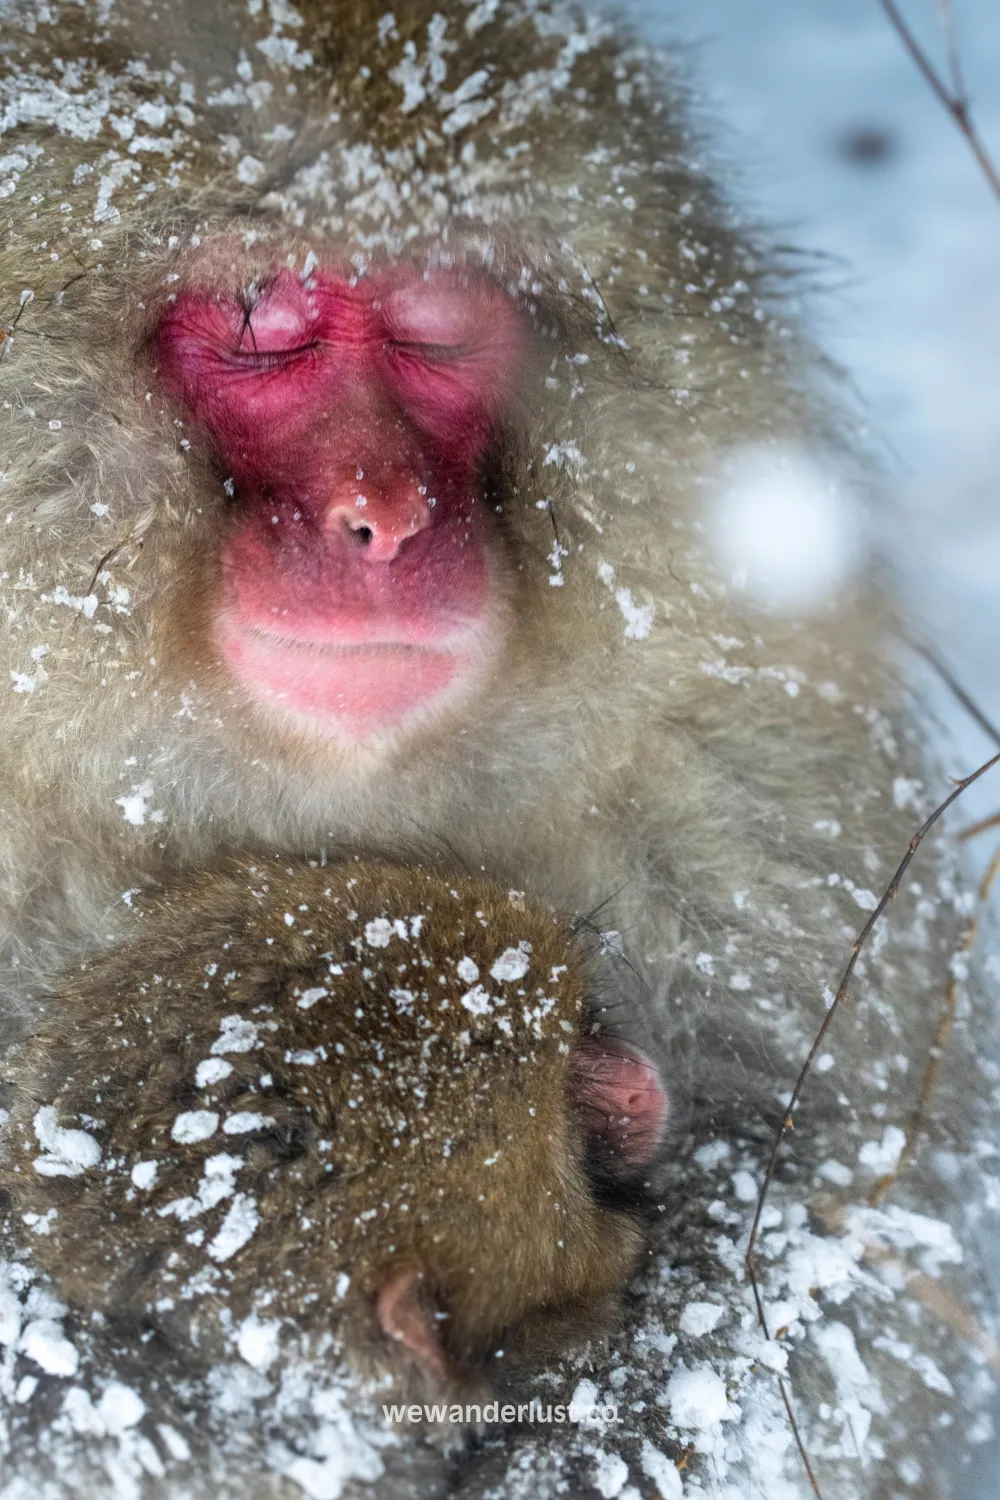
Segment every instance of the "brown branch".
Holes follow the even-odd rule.
[[[942,9],[945,14],[948,37],[952,80],[950,85],[941,76],[916,38],[900,10],[895,0],[878,0],[881,6],[910,56],[933,93],[965,139],[994,195],[1000,200],[1000,174],[987,149],[972,119],[969,102],[964,90],[957,64],[953,29],[947,0],[942,0]]]
[[[858,959],[870,935],[897,893],[917,850],[929,832],[957,799],[974,783],[1000,762],[999,751],[973,772],[958,781],[951,792],[933,811],[911,838],[904,854],[876,907],[855,938],[849,958],[836,992],[799,1073],[783,1118],[777,1130],[758,1197],[745,1257],[745,1266],[753,1295],[759,1324],[766,1339],[771,1337],[757,1272],[757,1246],[762,1218],[776,1170],[777,1161],[786,1136],[794,1127],[794,1116],[805,1084],[832,1023],[847,995]],[[797,1445],[815,1496],[822,1498],[792,1413],[786,1386],[779,1376],[779,1384]]]
[[[989,816],[958,831],[955,835],[956,840],[962,842],[969,840],[1000,825],[1000,812]]]

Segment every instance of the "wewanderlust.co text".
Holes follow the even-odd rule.
[[[574,1423],[585,1426],[614,1424],[619,1420],[617,1407],[612,1404],[585,1405],[544,1403],[534,1399],[526,1403],[515,1404],[492,1402],[481,1404],[434,1404],[382,1405],[382,1414],[391,1425],[423,1423],[492,1425]]]

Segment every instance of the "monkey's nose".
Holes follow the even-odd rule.
[[[329,536],[339,535],[360,553],[363,561],[375,564],[394,560],[406,540],[427,528],[431,524],[432,507],[421,487],[402,484],[398,490],[384,490],[359,485],[357,492],[351,498],[333,504],[327,512],[324,529]]]

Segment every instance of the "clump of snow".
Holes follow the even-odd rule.
[[[296,1002],[299,1009],[308,1010],[321,1000],[329,996],[329,990],[323,986],[315,986],[305,990]]]
[[[713,1452],[717,1444],[720,1423],[732,1420],[739,1413],[729,1404],[724,1381],[710,1364],[702,1363],[689,1368],[681,1361],[671,1375],[664,1392],[672,1420],[680,1429],[694,1434],[693,1441],[698,1451]]]
[[[881,1141],[871,1141],[863,1143],[858,1151],[858,1161],[872,1173],[880,1176],[892,1172],[898,1164],[906,1143],[906,1133],[897,1126],[889,1126],[884,1129]]]
[[[526,975],[530,966],[529,951],[526,945],[522,944],[517,948],[507,948],[491,966],[490,975],[499,982],[516,982]]]
[[[233,1065],[220,1057],[211,1057],[201,1061],[195,1071],[195,1083],[200,1090],[223,1080],[233,1072]]]
[[[682,1500],[683,1492],[683,1484],[676,1466],[648,1439],[644,1439],[640,1456],[640,1465],[644,1474],[653,1481],[661,1500]]]
[[[606,1500],[616,1500],[622,1493],[629,1477],[628,1466],[620,1455],[599,1451],[595,1456],[595,1463],[591,1475],[592,1481],[599,1494]]]
[[[364,930],[365,940],[368,945],[373,948],[384,948],[388,946],[393,934],[393,924],[385,918],[379,918],[367,923]]]
[[[258,1033],[256,1025],[252,1022],[244,1019],[237,1014],[229,1014],[220,1019],[220,1036],[211,1044],[210,1051],[214,1056],[230,1053],[247,1053],[256,1045]]]
[[[893,1248],[902,1253],[917,1252],[917,1263],[924,1273],[935,1278],[940,1276],[944,1264],[960,1264],[964,1259],[963,1250],[950,1225],[944,1221],[891,1205],[880,1209],[858,1205],[848,1210],[845,1221],[851,1233]]]
[[[133,788],[130,794],[115,799],[116,805],[121,807],[125,821],[134,826],[143,826],[147,820],[153,823],[163,822],[165,815],[162,809],[150,811],[149,804],[154,792],[153,783],[147,780]]]
[[[272,1364],[278,1353],[280,1330],[280,1323],[273,1321],[263,1321],[251,1315],[240,1324],[237,1336],[237,1348],[241,1358],[254,1368],[263,1371]]]
[[[237,1194],[222,1223],[219,1230],[207,1247],[207,1252],[215,1261],[222,1262],[228,1259],[245,1245],[254,1234],[260,1222],[259,1216],[254,1200],[245,1194]]]
[[[92,619],[100,602],[97,595],[91,594],[84,596],[71,596],[63,585],[59,585],[52,591],[51,602],[71,609],[81,614],[88,620]]]
[[[592,1425],[592,1414],[600,1401],[600,1394],[596,1385],[592,1380],[584,1378],[577,1383],[570,1398],[569,1409],[569,1419],[583,1426]]]
[[[202,1177],[198,1185],[196,1196],[189,1196],[172,1200],[158,1209],[159,1216],[173,1216],[185,1221],[195,1218],[233,1194],[235,1190],[235,1176],[244,1164],[242,1158],[228,1153],[219,1153],[205,1159]]]
[[[477,984],[461,996],[460,1004],[474,1015],[486,1015],[493,1009],[494,1000],[481,984]]]
[[[833,1158],[828,1158],[817,1167],[816,1172],[817,1176],[839,1187],[849,1186],[853,1180],[854,1174],[851,1168]]]
[[[745,1203],[751,1203],[756,1201],[759,1191],[758,1183],[755,1177],[748,1171],[742,1169],[733,1173],[731,1179],[733,1190],[738,1200]]]
[[[79,1354],[73,1344],[66,1338],[61,1324],[51,1319],[43,1318],[28,1322],[21,1335],[18,1347],[29,1358],[48,1374],[66,1378],[76,1374],[79,1364]]]
[[[223,1123],[223,1133],[228,1134],[242,1134],[256,1131],[265,1128],[270,1122],[270,1118],[259,1113],[248,1111],[237,1111],[228,1115]]]
[[[34,1169],[40,1174],[46,1176],[80,1176],[86,1169],[98,1165],[101,1159],[101,1151],[98,1142],[84,1131],[59,1127],[56,1110],[51,1106],[44,1106],[37,1111],[32,1122],[36,1137],[47,1154],[34,1160]]]
[[[129,1428],[133,1427],[140,1421],[146,1410],[145,1404],[132,1388],[118,1381],[112,1381],[103,1392],[97,1406],[97,1411],[107,1432],[113,1435],[118,1435]]]
[[[192,1144],[211,1138],[218,1126],[220,1117],[218,1112],[206,1110],[184,1111],[176,1117],[171,1130],[171,1137],[180,1144]]]
[[[834,1415],[842,1422],[843,1434],[841,1446],[843,1456],[850,1457],[863,1450],[870,1430],[872,1415],[885,1412],[886,1404],[877,1383],[861,1359],[852,1331],[842,1322],[829,1320],[812,1327],[812,1339],[826,1361],[834,1381],[837,1397],[837,1410]]]
[[[765,604],[785,612],[807,611],[824,605],[844,584],[858,566],[864,548],[859,505],[841,480],[801,452],[786,448],[751,446],[732,455],[716,482],[710,513],[711,534],[718,557],[736,585]]]
[[[298,1484],[309,1500],[338,1500],[351,1479],[371,1483],[383,1474],[384,1466],[379,1449],[394,1441],[392,1434],[358,1422],[346,1408],[343,1391],[334,1386],[315,1394],[311,1402],[313,1420],[308,1437],[308,1453],[288,1451],[285,1457],[276,1449],[272,1458],[278,1470]]]
[[[725,1316],[726,1309],[720,1304],[694,1300],[686,1305],[680,1319],[679,1327],[681,1332],[690,1337],[701,1337],[714,1330]]]
[[[615,587],[615,571],[611,564],[602,561],[597,568],[598,577],[612,593],[626,624],[624,635],[626,640],[643,640],[649,637],[655,615],[655,607],[651,604],[637,604],[629,588],[623,586]]]

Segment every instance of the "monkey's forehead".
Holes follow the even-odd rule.
[[[21,31],[10,21],[12,63],[8,84],[12,125],[45,126],[72,158],[69,187],[86,211],[87,224],[69,224],[70,235],[109,243],[120,225],[159,220],[165,241],[204,237],[201,186],[209,177],[217,201],[253,217],[252,235],[279,221],[286,232],[304,227],[346,243],[358,263],[377,253],[406,251],[421,237],[449,238],[460,224],[468,246],[480,236],[483,257],[505,257],[502,225],[510,226],[511,269],[531,265],[531,240],[556,239],[576,286],[589,291],[612,247],[595,246],[579,206],[599,201],[620,220],[626,238],[640,207],[627,188],[648,148],[636,125],[657,106],[656,71],[647,53],[613,42],[608,25],[564,7],[457,7],[415,4],[404,18],[355,7],[349,23],[333,25],[328,7],[266,8],[242,18],[241,35],[229,46],[232,13],[181,1],[164,14],[143,15],[140,66],[127,15],[95,4],[73,8],[72,67],[61,69],[54,89],[51,57],[64,55],[68,39],[38,24]],[[679,201],[700,169],[684,162],[679,133],[664,113],[658,120],[655,166]],[[30,196],[36,158],[27,150],[12,167],[15,207]],[[560,219],[560,236],[545,233],[554,207]],[[642,186],[646,197],[660,189],[657,177]]]

